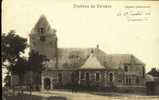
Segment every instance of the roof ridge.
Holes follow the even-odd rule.
[[[133,54],[129,53],[112,53],[107,55],[132,55],[133,57]]]
[[[59,49],[95,49],[93,48],[82,48],[70,47],[69,48],[65,47],[67,48],[59,47]]]

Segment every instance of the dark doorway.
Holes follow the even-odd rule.
[[[44,81],[44,88],[48,90],[51,88],[51,82],[49,78],[45,78]]]

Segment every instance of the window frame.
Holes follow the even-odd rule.
[[[129,71],[129,66],[128,65],[124,65],[124,71],[127,72]]]
[[[109,72],[108,76],[109,74],[109,82],[113,82],[114,78],[113,72]],[[111,79],[110,77],[111,74]]]
[[[101,73],[99,72],[95,72],[95,81],[96,81],[100,81],[101,79]],[[97,79],[97,73],[98,75],[98,80]]]
[[[80,80],[85,80],[85,72],[80,72]],[[83,76],[83,77],[82,78],[82,76]]]
[[[89,72],[85,72],[85,80],[87,81],[90,81],[90,73]],[[87,79],[87,74],[88,76],[88,80]]]

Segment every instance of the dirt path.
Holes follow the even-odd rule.
[[[130,94],[126,94],[114,93],[107,93],[104,95],[95,95],[98,93],[82,93],[80,92],[74,93],[66,91],[44,91],[40,92],[35,92],[31,93],[34,95],[41,96],[49,97],[50,96],[60,96],[65,97],[69,100],[159,100],[159,96],[143,96],[132,94],[134,95]]]

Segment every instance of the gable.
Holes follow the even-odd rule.
[[[85,62],[80,68],[81,69],[104,69],[106,68],[102,65],[100,63],[97,59],[95,55],[92,53],[91,53],[89,57]]]

